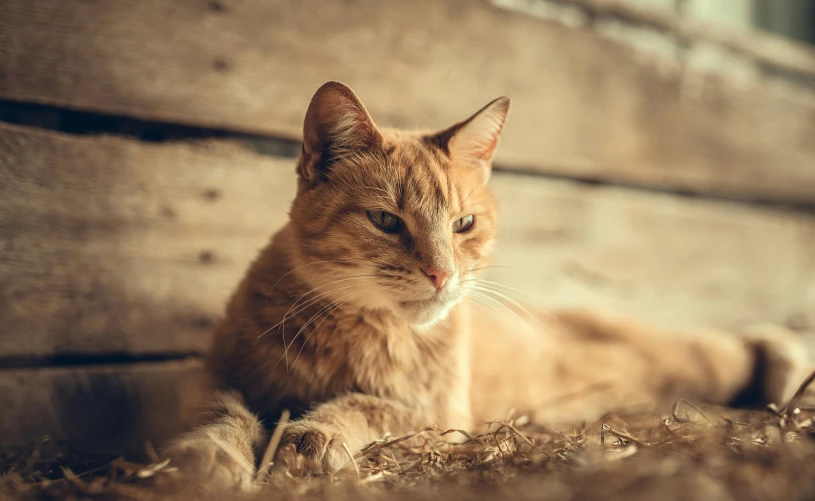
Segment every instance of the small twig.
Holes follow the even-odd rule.
[[[255,477],[256,481],[261,481],[265,479],[272,462],[273,457],[277,450],[286,424],[290,416],[290,412],[286,409],[284,409],[281,414],[280,418],[275,428],[263,455],[260,467]]]
[[[344,441],[342,445],[348,456],[353,466],[358,478],[361,478],[361,474],[358,466],[355,459],[348,446]]]
[[[212,432],[208,432],[207,437],[213,441],[217,445],[251,475],[255,469],[248,459],[235,450],[235,448],[219,438]]]

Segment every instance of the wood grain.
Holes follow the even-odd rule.
[[[6,448],[30,446],[45,435],[59,443],[70,443],[72,448],[103,453],[142,453],[147,440],[157,447],[191,423],[196,409],[203,396],[200,362],[192,360],[170,362],[129,364],[112,366],[66,367],[30,369],[0,370],[0,408],[14,412],[0,412],[0,447]]]
[[[300,136],[302,117],[313,91],[327,79],[343,80],[355,88],[378,122],[395,126],[441,127],[463,118],[497,95],[512,95],[515,105],[497,161],[510,168],[741,198],[808,203],[815,199],[815,91],[792,83],[731,80],[728,74],[683,72],[673,61],[658,62],[586,29],[571,29],[471,0],[421,0],[410,2],[287,0],[198,0],[160,1],[7,0],[0,5],[0,97],[159,120],[295,138]],[[813,58],[804,51],[789,51],[798,70],[805,71]]]
[[[68,353],[162,353],[202,351],[208,343],[210,326],[256,252],[287,219],[288,205],[295,191],[292,161],[255,156],[235,145],[219,143],[160,146],[113,138],[75,137],[0,125],[0,294],[0,351],[5,357],[44,356]]]
[[[287,209],[294,192],[293,160],[258,155],[229,142],[150,144],[121,138],[76,136],[0,124],[0,359],[20,359],[72,355],[114,354],[135,355],[200,352],[207,347],[211,320],[221,314],[227,298],[258,251],[287,219]],[[686,327],[704,326],[733,327],[755,322],[789,322],[802,329],[815,326],[815,215],[562,181],[495,173],[492,183],[502,206],[498,252],[488,276],[510,284],[535,303],[548,306],[581,305],[619,310],[665,326]]]

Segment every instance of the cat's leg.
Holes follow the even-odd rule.
[[[237,488],[243,490],[250,490],[254,487],[255,459],[256,449],[264,440],[264,429],[255,415],[250,412],[237,392],[218,391],[214,393],[202,416],[202,422],[198,427],[175,440],[164,451],[164,455],[184,473],[197,477],[205,487],[216,490],[222,489],[231,490]]]
[[[609,411],[683,398],[720,404],[749,403],[740,397],[750,396],[751,401],[784,405],[814,366],[802,338],[781,328],[754,330],[744,335],[708,330],[673,332],[640,323],[625,317],[589,311],[554,311],[541,317],[540,331],[520,330],[511,320],[498,315],[483,315],[474,332],[473,357],[474,377],[473,407],[477,420],[499,419],[511,408],[530,410],[542,421],[561,422],[596,418]]]
[[[606,362],[622,375],[631,376],[627,380],[630,387],[639,388],[646,398],[685,396],[717,404],[750,403],[768,403],[785,404],[808,373],[815,368],[802,337],[780,327],[755,328],[739,334],[727,333],[710,329],[682,332],[667,332],[620,317],[587,312],[566,311],[555,314],[556,320],[569,338],[562,345],[576,353],[585,352],[589,359],[600,359],[604,353],[619,353],[616,363],[612,359]]]
[[[304,473],[333,473],[350,464],[349,451],[352,455],[358,452],[366,445],[387,433],[397,436],[410,432],[419,426],[428,425],[423,414],[398,403],[371,395],[359,394],[349,394],[321,404],[302,418],[287,425],[281,439],[278,458],[275,462],[279,464],[287,446],[293,446],[297,454],[302,456]]]

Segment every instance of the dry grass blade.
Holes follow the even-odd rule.
[[[799,402],[808,388],[815,380],[815,371],[813,371],[801,384],[789,402],[784,408],[781,412],[786,415],[788,415],[793,412],[797,407],[798,402]]]
[[[447,435],[451,433],[459,433],[467,438],[471,442],[477,442],[483,446],[487,446],[488,444],[479,438],[464,430],[458,429],[449,429],[442,432],[437,432],[442,436]],[[437,431],[434,427],[432,430]]]
[[[398,438],[389,441],[381,442],[373,442],[362,449],[355,457],[358,458],[366,457],[385,448],[392,446],[410,439],[422,433],[430,431],[435,431],[436,427],[429,427],[422,430],[411,432]]]
[[[686,423],[691,421],[687,417],[683,418],[679,417],[677,413],[679,409],[679,405],[683,404],[695,410],[701,416],[710,424],[713,425],[714,423],[709,419],[705,413],[700,410],[699,407],[688,401],[683,398],[679,398],[673,404],[671,412],[673,420],[678,423]]]
[[[620,441],[624,440],[645,447],[651,445],[642,441],[634,437],[629,434],[615,429],[609,426],[604,424],[603,427],[603,431],[610,433],[616,437]]]
[[[498,427],[494,430],[493,434],[500,433],[503,429],[507,429],[511,431],[513,435],[520,439],[524,442],[531,447],[535,447],[535,443],[530,440],[529,438],[524,435],[514,426],[510,423],[505,421],[492,421],[487,424],[492,425],[498,425]]]
[[[255,477],[255,481],[264,481],[266,478],[274,456],[278,447],[284,430],[290,416],[288,409],[284,409],[264,452],[258,471]]]
[[[254,467],[246,457],[245,457],[231,445],[217,437],[214,433],[210,432],[206,436],[210,439],[217,445],[235,461],[251,475],[254,473]]]
[[[681,400],[674,409],[613,412],[588,422],[558,425],[530,420],[520,426],[508,420],[489,422],[483,434],[462,433],[466,440],[455,444],[444,435],[462,430],[431,427],[396,438],[387,435],[365,447],[344,475],[302,478],[303,464],[294,462],[290,475],[274,475],[257,484],[260,491],[247,496],[247,501],[275,499],[298,501],[352,500],[385,501],[468,499],[547,499],[554,501],[581,499],[606,501],[671,498],[682,492],[695,499],[783,499],[787,501],[810,501],[815,493],[815,425],[807,410],[791,411],[792,428],[781,427],[785,417],[758,410],[736,410],[701,404],[687,407],[693,414],[686,417]],[[168,471],[160,463],[146,465],[120,460],[112,462],[109,469],[74,474],[67,463],[36,470],[36,461],[26,456],[13,469],[7,462],[3,470],[15,472],[0,478],[0,499],[128,499],[182,501],[201,498],[199,485],[183,476],[158,474]],[[282,449],[274,438],[265,456],[276,457]],[[598,439],[608,438],[604,447],[597,447]],[[659,424],[666,421],[674,426],[666,428]],[[349,473],[354,464],[359,474]]]
[[[361,478],[361,474],[359,468],[353,455],[347,444],[343,441],[342,445],[356,473],[357,477],[357,478]]]

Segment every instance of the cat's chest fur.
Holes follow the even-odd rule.
[[[294,362],[282,380],[284,387],[297,386],[299,380],[308,379],[309,383],[323,388],[325,393],[320,397],[331,397],[343,392],[352,391],[375,395],[415,405],[431,405],[439,380],[447,377],[448,357],[454,356],[439,332],[416,333],[409,326],[389,321],[372,312],[351,312],[336,313],[324,321],[299,348],[301,358]]]
[[[292,310],[292,302],[297,296],[290,287],[280,286],[270,295],[263,294],[265,280],[251,280],[251,274],[240,288],[216,336],[213,364],[227,386],[241,390],[253,411],[272,418],[284,407],[300,414],[317,403],[351,392],[374,395],[414,407],[437,408],[444,399],[440,393],[458,376],[457,327],[452,319],[427,331],[416,331],[405,323],[376,312],[349,309],[327,310],[322,302]]]

